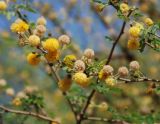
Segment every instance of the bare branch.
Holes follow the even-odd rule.
[[[134,80],[123,78],[118,78],[118,80],[123,81],[126,83],[140,82],[160,82],[160,80],[147,78],[145,77],[146,78],[142,78],[140,79]]]
[[[35,117],[46,121],[53,122],[57,124],[61,124],[60,123],[51,118],[47,116],[46,116],[36,113],[25,111],[21,111],[8,108],[1,105],[0,104],[0,109],[4,110],[4,112],[8,112],[17,114],[22,115],[26,115]]]

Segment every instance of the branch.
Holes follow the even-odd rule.
[[[123,124],[127,124],[129,123],[119,120],[113,120],[105,118],[97,117],[84,117],[83,119],[85,120],[98,121],[112,123],[116,123]]]
[[[159,83],[160,81],[160,80],[147,78],[145,76],[145,78],[134,80],[123,78],[118,78],[118,80],[123,81],[126,83],[130,83],[139,82],[151,82],[149,81],[154,82],[155,82]]]
[[[110,25],[101,14],[96,11],[96,9],[92,3],[91,6],[91,7],[94,12],[96,15],[100,20],[106,29],[110,29],[112,27]],[[128,61],[135,60],[135,56],[131,53],[130,52],[127,48],[120,44],[119,45],[123,53]],[[114,39],[116,37],[114,33],[113,35]],[[112,58],[110,59],[113,59],[113,55]]]
[[[110,52],[109,56],[106,62],[106,66],[107,65],[110,63],[114,50],[122,35],[123,35],[126,24],[126,21],[124,21],[122,25],[121,30],[117,38],[113,44],[113,45]],[[132,13],[133,11],[131,10],[127,16],[128,18]]]
[[[47,63],[49,66],[51,70],[53,75],[54,75],[54,78],[52,79],[56,79],[57,84],[60,80],[61,80],[59,76],[55,70],[53,66],[52,68],[52,64],[51,66],[50,64],[47,60]],[[71,102],[67,96],[67,93],[66,92],[62,92],[62,93],[65,97],[66,98],[71,109],[75,116],[76,118],[77,114],[76,111],[75,111]],[[28,23],[28,21],[24,18],[20,12],[20,11],[17,10],[16,12],[17,12],[19,18],[23,20]],[[46,54],[48,52],[39,47],[36,48],[42,52],[42,53]],[[30,28],[29,31],[30,35],[32,31],[31,30]]]
[[[26,115],[35,117],[46,121],[53,122],[57,124],[61,124],[60,123],[47,116],[46,116],[36,113],[26,111],[22,111],[11,109],[8,108],[1,105],[0,104],[0,109],[4,110],[4,112],[8,112],[22,115]]]
[[[61,80],[58,74],[53,66],[46,60],[49,67],[50,67],[53,77],[54,75],[53,79],[55,79],[57,83]],[[71,102],[67,96],[67,93],[66,92],[62,92],[62,93],[65,97],[73,113],[76,118],[77,116],[77,114],[73,107],[73,106]],[[41,50],[42,53],[46,53],[47,52],[40,48],[36,48],[40,50]]]
[[[82,121],[85,114],[90,103],[90,102],[96,91],[97,90],[92,90],[89,96],[88,97],[83,109],[82,110],[79,116],[77,124],[81,124],[81,120]],[[108,58],[106,64],[110,64],[109,63],[111,60],[115,47],[119,41],[121,37],[124,32],[125,26],[126,26],[126,22],[124,21],[120,32],[118,36],[113,45]],[[132,11],[130,11],[127,17],[129,17],[131,15]]]

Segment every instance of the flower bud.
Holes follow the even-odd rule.
[[[118,74],[122,77],[123,77],[127,76],[129,72],[128,69],[129,68],[122,66],[124,67],[120,67],[118,70]]]
[[[46,25],[46,20],[43,16],[39,18],[37,20],[37,25]]]
[[[85,63],[81,60],[77,60],[74,64],[74,69],[78,72],[83,72],[85,69]]]
[[[113,75],[112,74],[114,70],[113,67],[109,65],[105,65],[102,70],[103,70],[103,72],[109,75]]]
[[[10,88],[6,89],[6,94],[9,96],[14,96],[15,94],[15,92],[13,88]]]
[[[69,44],[70,42],[70,37],[67,35],[61,35],[58,39],[60,43],[61,43],[65,45]]]
[[[34,34],[38,35],[39,36],[43,36],[46,31],[46,27],[43,25],[39,25],[36,27],[36,31],[35,29]]]
[[[88,50],[87,48],[84,52],[84,56],[88,58],[89,59],[93,58],[94,56],[95,55],[93,50],[88,48]]]
[[[22,91],[21,91],[17,93],[16,97],[19,98],[25,98],[26,96],[26,94]]]
[[[2,87],[6,86],[7,83],[6,80],[2,79],[0,79],[0,86]]]
[[[140,66],[138,62],[137,61],[134,61],[130,62],[130,66],[129,64],[130,70],[131,70],[135,71],[140,69]]]
[[[36,35],[31,35],[28,40],[29,40],[29,42],[31,46],[35,46],[35,47],[39,46],[40,42],[40,38]]]

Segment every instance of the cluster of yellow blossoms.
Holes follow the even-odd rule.
[[[25,32],[29,29],[29,25],[24,21],[20,19],[17,19],[11,26],[12,33],[13,32],[20,33],[24,33]]]
[[[130,26],[129,32],[130,38],[129,36],[128,44],[128,48],[132,50],[135,50],[139,48],[140,46],[139,37],[140,39],[141,31],[145,29],[144,28],[143,24],[136,22],[135,22],[131,28]],[[145,18],[144,21],[145,25],[148,26],[152,26],[153,25],[153,21],[149,18]]]
[[[76,83],[82,87],[86,87],[90,84],[92,77],[93,76],[85,72],[88,65],[93,63],[93,59],[95,55],[94,51],[93,50],[88,48],[84,51],[83,56],[79,59],[74,55],[72,54],[66,55],[62,61],[60,59],[62,48],[70,43],[70,38],[66,35],[62,35],[58,38],[48,36],[47,38],[45,37],[47,20],[43,17],[41,17],[37,19],[37,20],[35,28],[31,30],[30,26],[25,20],[17,19],[11,26],[11,30],[19,35],[19,41],[23,42],[25,46],[26,45],[30,45],[33,49],[34,47],[34,52],[30,52],[27,56],[27,59],[28,63],[34,66],[38,65],[41,61],[41,60],[45,60],[47,63],[51,63],[58,62],[63,67],[67,67],[67,71],[69,71],[69,75],[68,75],[63,79],[61,79],[58,83],[59,88],[63,91],[67,91],[71,87],[72,81]],[[98,74],[98,78],[101,80],[105,80],[106,84],[111,86],[115,85],[116,81],[116,80],[113,75],[113,71],[114,71],[113,67],[109,65],[105,65],[100,71]],[[130,37],[130,39],[128,43],[128,47],[132,49],[138,48],[139,46],[138,38],[143,27],[141,24],[137,23],[135,25],[131,27],[129,31]],[[121,77],[127,76],[129,72],[127,68],[126,67],[123,67],[119,68],[118,73]],[[121,11],[124,13],[128,13],[129,9],[130,9],[127,4],[123,3],[120,6]],[[145,21],[146,25],[151,26],[152,22],[148,17]],[[19,104],[17,99],[14,101],[18,104]]]
[[[7,9],[7,5],[5,1],[0,1],[0,11],[3,11]]]
[[[127,5],[129,4],[123,3],[120,4],[120,9],[123,14],[126,15],[127,15],[130,9],[131,8]]]
[[[88,75],[85,73],[84,72],[86,68],[87,65],[88,67],[88,63],[89,61],[92,62],[92,60],[94,57],[94,51],[91,49],[86,49],[83,54],[82,58],[78,60],[76,56],[72,54],[66,55],[63,60],[63,64],[66,66],[67,66],[68,69],[72,71],[72,78],[68,78],[68,77],[59,82],[59,87],[64,91],[68,90],[70,88],[71,84],[71,80],[73,81],[82,87],[87,87],[90,83],[90,81],[92,77]]]
[[[139,37],[140,39],[141,31],[145,29],[144,28],[143,24],[136,22],[135,21],[132,25],[132,27],[130,27],[129,32],[130,37],[129,35],[128,46],[128,48],[132,50],[137,50],[140,46]],[[128,15],[128,13],[130,9],[131,8],[127,5],[129,4],[123,3],[121,3],[119,7],[120,10],[124,16]],[[153,25],[154,24],[152,20],[149,18],[145,18],[144,20],[144,24],[148,27]]]

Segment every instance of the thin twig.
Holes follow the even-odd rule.
[[[147,78],[145,76],[145,78],[134,80],[123,78],[118,78],[118,80],[123,81],[126,83],[130,83],[139,82],[160,82],[160,80]]]
[[[117,38],[113,44],[113,46],[112,47],[108,58],[106,64],[109,64],[111,60],[114,50],[122,35],[123,35],[126,24],[126,21],[124,21],[120,32]],[[83,116],[84,116],[90,103],[90,102],[96,91],[97,90],[92,90],[90,94],[87,99],[86,104],[85,103],[84,107],[81,112],[78,120],[77,124],[81,124],[82,120],[83,120]],[[132,11],[133,10],[131,10],[128,15],[127,17],[129,17],[131,15]]]
[[[124,21],[121,28],[120,32],[117,38],[113,44],[113,45],[110,52],[109,56],[106,62],[106,66],[107,65],[110,63],[114,50],[122,35],[123,35],[126,24],[126,21]],[[127,16],[128,18],[132,13],[133,11],[131,10]]]
[[[35,117],[46,121],[53,122],[57,124],[61,124],[60,123],[47,116],[46,116],[36,113],[25,111],[21,111],[8,108],[1,105],[0,104],[0,109],[4,110],[4,112],[8,112],[22,115],[26,115]]]
[[[119,120],[114,120],[105,118],[97,117],[86,117],[82,118],[85,120],[96,121],[106,122],[111,123],[118,123],[123,124],[123,123],[127,124],[129,123]]]

